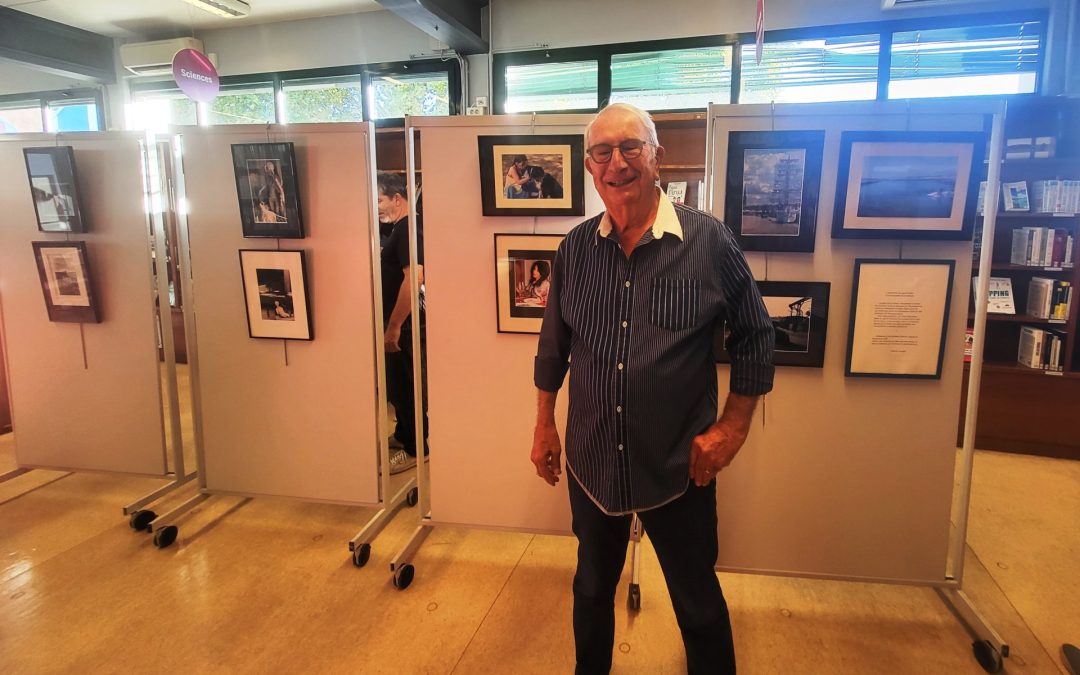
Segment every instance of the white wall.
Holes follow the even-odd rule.
[[[491,14],[494,51],[515,51],[544,46],[554,48],[732,33],[754,31],[756,2],[752,0],[684,0],[666,5],[643,0],[547,0],[541,3],[530,0],[492,0]],[[1003,1],[999,0],[934,7],[922,10],[882,11],[880,0],[770,0],[766,3],[765,30],[834,24],[904,19],[917,17],[1042,8],[1048,7],[1050,0]]]
[[[293,21],[197,32],[196,36],[203,41],[205,52],[217,54],[219,72],[222,76],[408,60],[413,55],[432,52],[427,34],[388,11],[377,11]]]
[[[93,86],[86,82],[51,74],[12,62],[0,62],[0,95],[36,92]]]

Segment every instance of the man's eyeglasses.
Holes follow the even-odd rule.
[[[620,142],[616,147],[609,144],[600,144],[594,145],[587,149],[588,156],[595,162],[599,164],[604,164],[610,162],[612,158],[614,150],[617,148],[624,159],[635,159],[641,155],[645,146],[650,145],[647,141],[636,139],[631,139]]]

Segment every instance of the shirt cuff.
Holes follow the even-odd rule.
[[[541,390],[551,392],[558,392],[561,388],[569,365],[566,361],[536,356],[534,362],[534,385]]]
[[[772,390],[775,370],[774,365],[749,362],[734,361],[731,366],[729,389],[732,393],[748,396],[761,396]]]

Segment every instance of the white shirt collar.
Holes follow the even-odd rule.
[[[683,231],[673,204],[664,192],[658,186],[656,189],[659,195],[659,203],[655,219],[651,228],[654,239],[661,239],[664,235],[669,233],[683,241]],[[613,229],[608,213],[605,212],[598,226],[598,234],[603,237],[608,237]]]

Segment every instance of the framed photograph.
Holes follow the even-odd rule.
[[[556,253],[564,235],[495,234],[496,289],[497,309],[497,330],[501,333],[524,333],[539,334],[550,288]]]
[[[294,238],[304,238],[294,147],[292,143],[232,144],[233,163],[244,237]]]
[[[758,281],[757,285],[773,324],[775,335],[775,347],[774,362],[775,366],[789,366],[822,368],[824,360],[829,306],[830,283],[809,281]],[[720,330],[716,331],[714,348],[718,363],[730,363],[730,355],[725,348],[729,332],[726,325]]]
[[[244,249],[239,251],[245,302],[250,337],[301,340],[313,340],[313,328],[307,284],[304,251],[298,250],[285,251]]]
[[[101,318],[89,271],[85,242],[31,242],[34,252],[49,319],[54,322],[87,323],[99,323]]]
[[[30,190],[35,209],[38,229],[45,232],[87,232],[82,215],[78,193],[73,148],[69,146],[24,148],[23,152],[30,185]]]
[[[940,379],[944,355],[955,264],[953,260],[907,260],[855,259],[855,265],[845,374],[850,377],[868,377]]]
[[[975,220],[986,138],[983,132],[940,132],[906,131],[872,132],[859,131],[842,133],[832,236],[836,238],[916,239],[935,240],[971,240]]]
[[[584,162],[583,135],[515,135],[511,136],[480,136],[478,140],[483,209],[484,216],[552,215],[584,215]]]
[[[736,236],[742,249],[748,251],[813,252],[814,248],[825,131],[732,131],[729,135],[725,206],[725,222]]]

